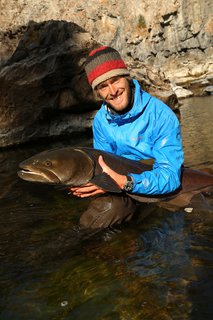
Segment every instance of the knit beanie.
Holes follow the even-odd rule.
[[[85,69],[89,83],[93,89],[102,82],[112,77],[124,75],[129,75],[130,73],[120,55],[115,49],[107,46],[103,46],[93,50],[90,54],[86,62]]]

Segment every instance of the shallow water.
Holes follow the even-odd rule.
[[[18,163],[31,155],[54,146],[70,145],[90,145],[92,141],[85,138],[37,146],[17,148],[13,150],[1,151],[0,156],[0,250],[1,265],[0,276],[0,320],[46,319],[71,320],[82,320],[89,319],[98,320],[181,319],[209,319],[213,317],[212,300],[213,275],[212,234],[213,227],[212,210],[206,210],[189,213],[182,211],[172,213],[152,207],[152,211],[146,219],[142,219],[142,214],[132,221],[118,228],[90,236],[81,234],[75,227],[81,214],[88,204],[88,200],[74,199],[64,191],[19,180],[16,175]],[[209,167],[213,169],[212,122],[212,107],[213,97],[185,99],[181,111],[186,165],[199,168]],[[145,206],[144,210],[151,210]]]

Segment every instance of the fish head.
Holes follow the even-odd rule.
[[[22,179],[27,181],[43,183],[58,185],[59,184],[70,186],[78,186],[87,183],[91,179],[93,175],[94,167],[93,160],[84,152],[75,148],[67,147],[68,148],[53,149],[42,152],[35,155],[25,160],[19,164],[20,169],[18,172],[18,176]]]

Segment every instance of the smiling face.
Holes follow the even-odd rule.
[[[117,76],[109,79],[99,84],[96,89],[97,94],[109,105],[111,109],[112,109],[118,113],[123,113],[129,106],[131,102],[131,92],[130,83],[128,79],[125,77]]]

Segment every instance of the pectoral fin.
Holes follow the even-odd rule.
[[[100,174],[95,176],[90,182],[104,190],[108,191],[109,192],[117,193],[121,193],[121,189],[119,188],[117,184],[107,173],[104,172]]]

